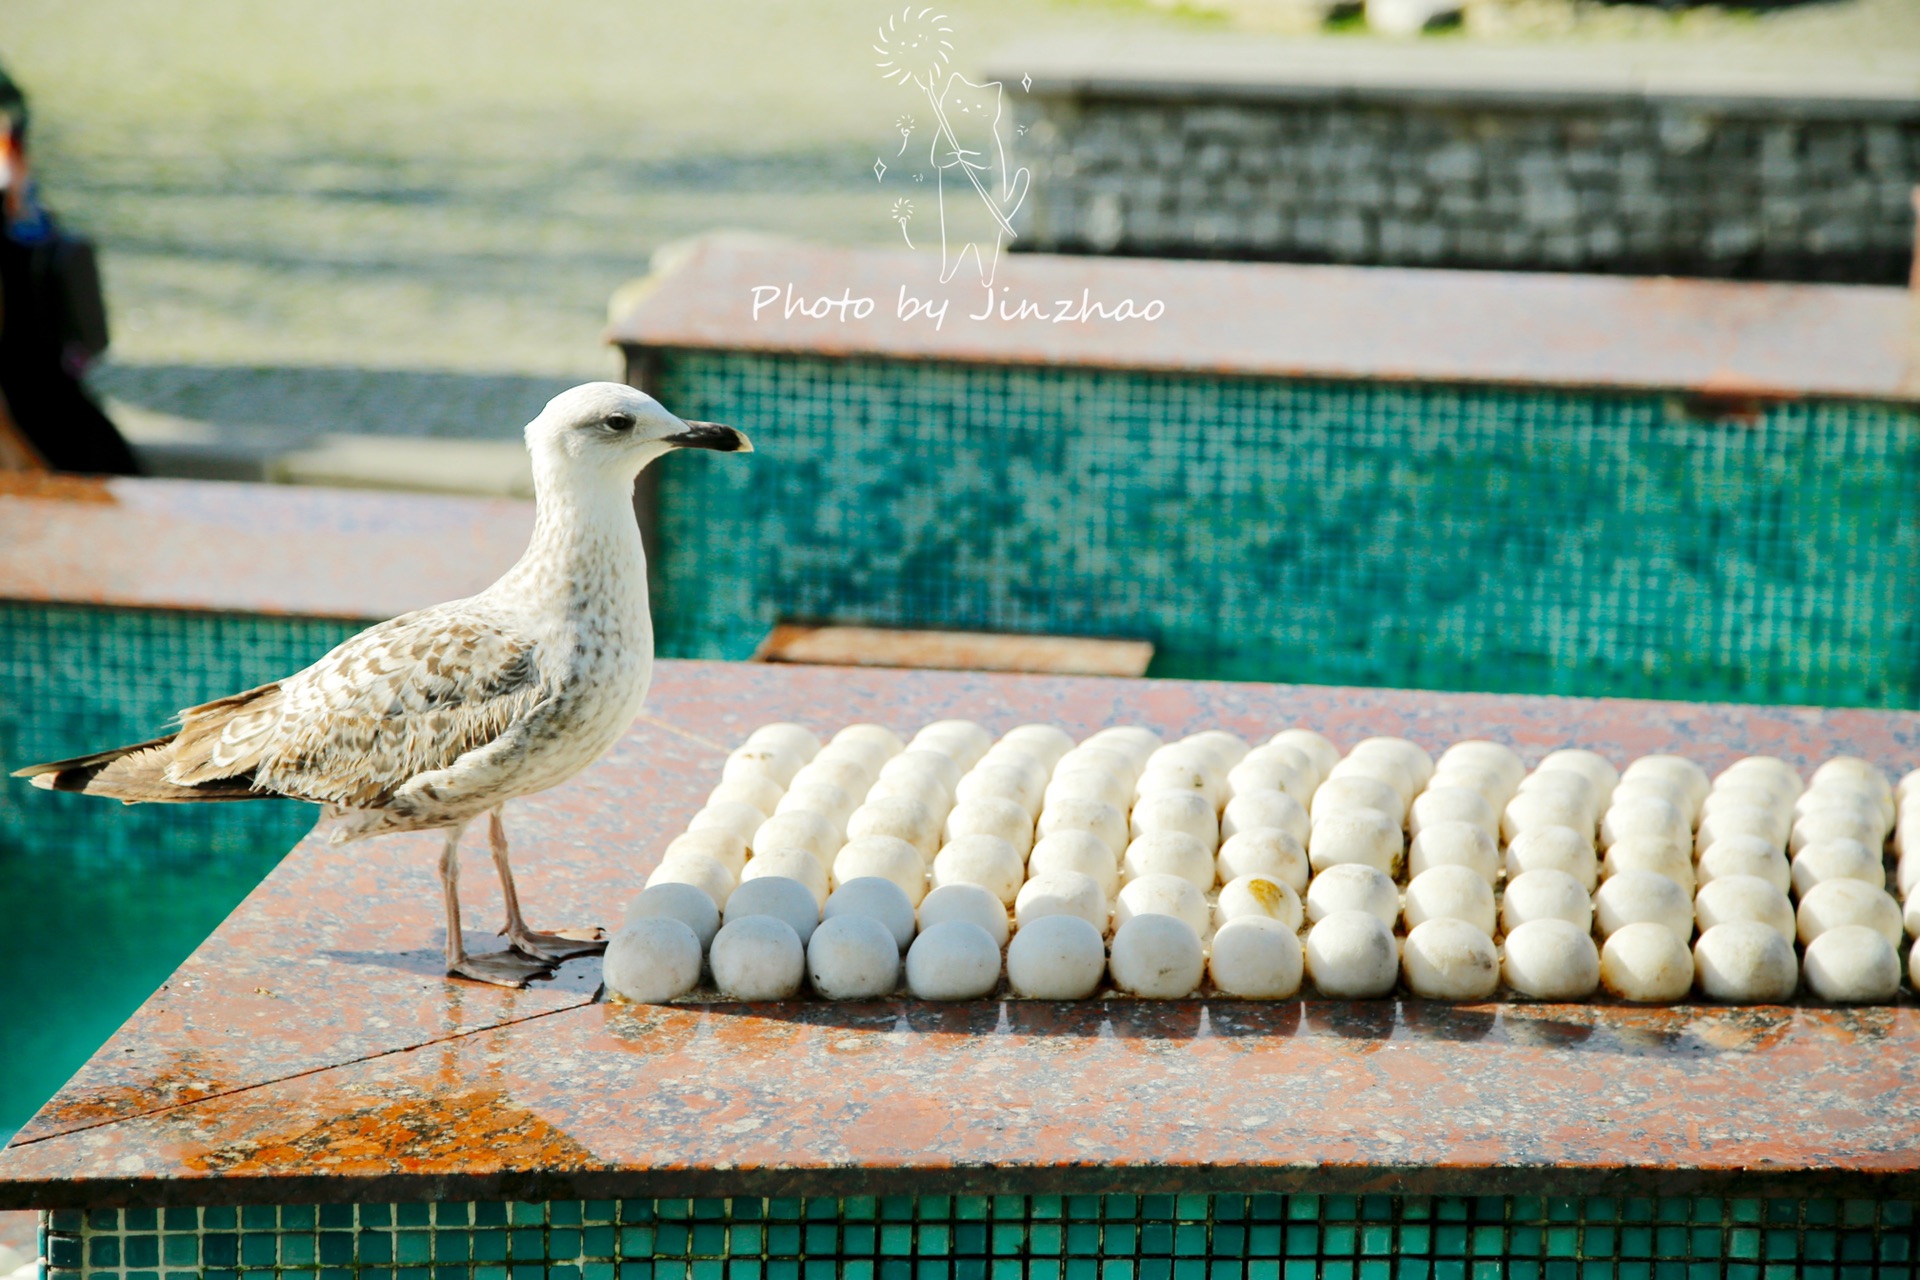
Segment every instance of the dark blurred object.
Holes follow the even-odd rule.
[[[33,456],[54,470],[109,474],[139,474],[140,467],[113,424],[87,394],[79,377],[109,343],[106,315],[93,244],[61,230],[36,196],[27,154],[28,106],[18,86],[0,69],[0,387],[14,440],[7,457]]]

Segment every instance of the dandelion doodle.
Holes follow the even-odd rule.
[[[900,150],[897,155],[903,154],[916,124],[914,117],[909,114],[903,114],[896,119],[895,127],[902,137],[902,142]]]
[[[901,227],[903,238],[910,250],[913,246],[911,240],[907,233],[907,224],[913,217],[914,207],[911,201],[904,198],[894,200],[891,216]]]

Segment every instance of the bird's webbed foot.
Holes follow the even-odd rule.
[[[464,977],[474,981],[505,987],[522,988],[533,978],[551,976],[556,961],[533,957],[511,950],[507,951],[467,955],[447,968],[448,976]]]
[[[511,952],[552,963],[579,956],[602,954],[606,948],[609,937],[604,930],[596,927],[564,930],[557,932],[540,932],[523,928],[505,930]]]

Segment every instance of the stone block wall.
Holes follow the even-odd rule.
[[[1019,250],[1161,256],[1887,283],[1905,281],[1913,249],[1913,187],[1920,182],[1920,99],[1666,98],[1641,93],[1545,95],[1302,89],[1197,83],[1083,87],[1037,84],[1018,100],[1022,162],[1035,170]]]

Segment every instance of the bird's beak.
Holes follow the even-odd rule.
[[[697,421],[685,421],[685,431],[663,437],[664,442],[677,447],[694,448],[725,452],[753,452],[754,448],[748,437],[736,429],[717,423]]]

